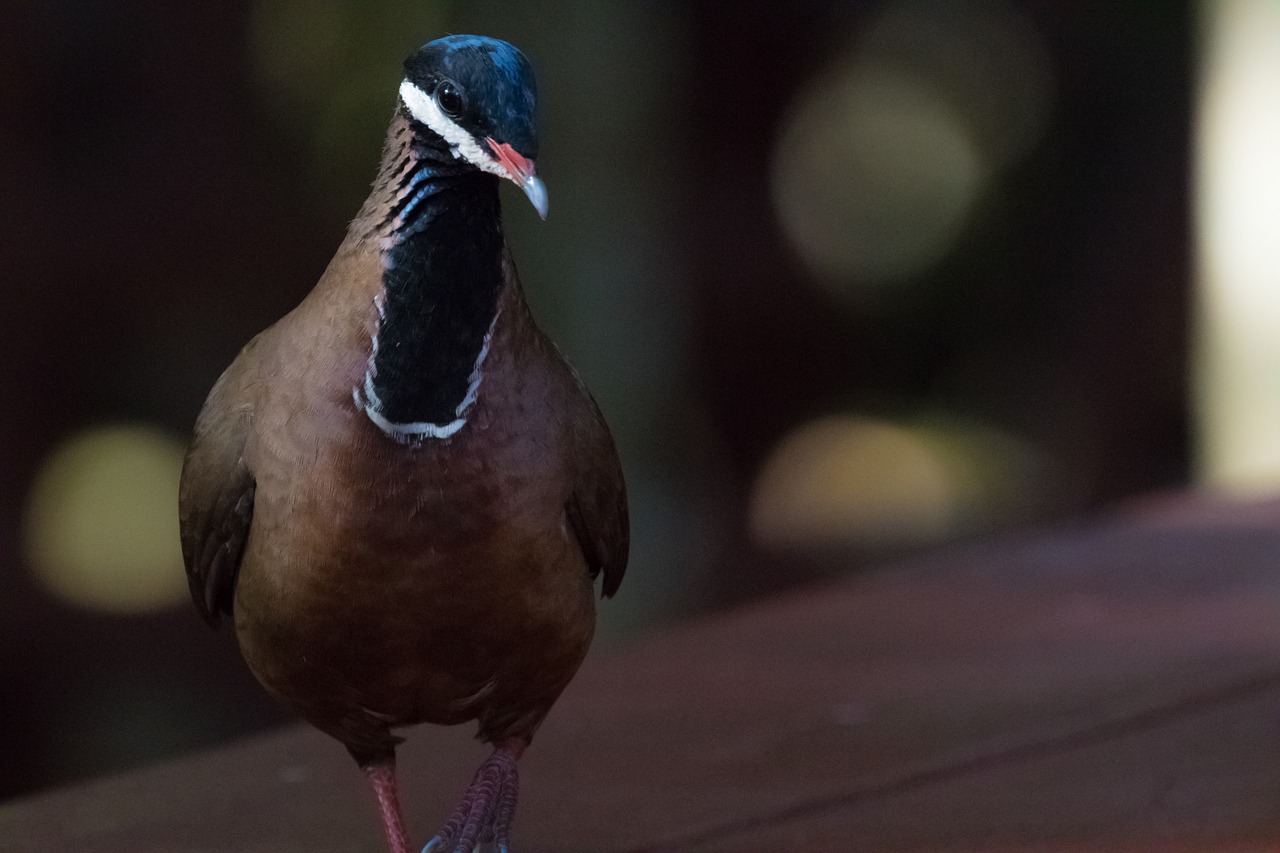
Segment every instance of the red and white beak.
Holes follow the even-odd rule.
[[[548,200],[545,184],[536,176],[534,162],[520,154],[509,144],[499,142],[487,136],[485,140],[496,159],[508,173],[508,177],[522,189],[542,219],[546,219],[548,211]]]

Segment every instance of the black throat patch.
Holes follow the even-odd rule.
[[[364,387],[360,390],[366,412],[382,429],[402,441],[448,437],[465,423],[466,412],[475,401],[502,285],[502,237],[496,177],[475,171],[460,172],[428,160],[410,177],[393,214],[392,229],[384,255],[383,291],[379,308],[379,323]]]

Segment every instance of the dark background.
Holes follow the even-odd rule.
[[[694,2],[453,2],[246,0],[208,3],[55,0],[0,4],[0,400],[0,731],[5,732],[0,797],[157,759],[284,720],[242,667],[228,631],[211,634],[186,603],[176,554],[175,463],[208,388],[246,340],[291,308],[318,278],[372,179],[404,55],[444,32],[479,31],[516,42],[539,70],[543,129],[539,170],[550,188],[551,218],[541,224],[517,194],[506,195],[508,232],[536,313],[581,369],[615,428],[634,501],[633,563],[619,598],[601,608],[603,645],[658,623],[920,548],[1076,513],[1139,492],[1182,483],[1187,475],[1188,175],[1193,24],[1184,3]],[[107,606],[47,577],[47,564],[74,565],[114,596]],[[48,543],[75,542],[80,550],[50,557]]]

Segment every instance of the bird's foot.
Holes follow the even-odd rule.
[[[490,842],[495,853],[510,853],[510,830],[517,802],[519,785],[517,763],[524,746],[521,741],[510,741],[499,746],[479,769],[454,811],[444,826],[424,847],[422,853],[472,853],[481,842]]]

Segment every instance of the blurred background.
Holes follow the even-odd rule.
[[[1197,484],[1259,491],[1276,484],[1280,406],[1266,365],[1280,364],[1266,321],[1277,313],[1270,238],[1280,223],[1276,167],[1280,24],[1268,1],[1140,3],[795,0],[791,2],[234,0],[213,3],[8,0],[0,35],[0,575],[0,797],[144,763],[278,723],[285,719],[243,668],[229,631],[209,632],[189,605],[177,542],[176,485],[186,438],[209,387],[246,341],[297,303],[321,274],[373,179],[404,56],[445,32],[480,32],[516,42],[539,71],[542,157],[552,216],[542,224],[518,195],[507,195],[507,230],[535,312],[587,378],[618,437],[633,499],[634,549],[623,593],[601,610],[603,646],[680,617],[836,574],[866,571],[897,554],[1077,515],[1138,493]]]

